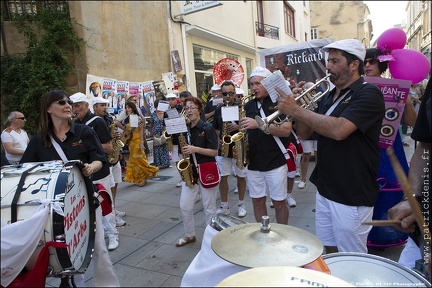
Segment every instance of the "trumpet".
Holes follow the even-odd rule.
[[[312,86],[303,92],[302,94],[295,98],[295,101],[299,103],[301,107],[310,110],[314,110],[317,106],[316,102],[330,90],[330,85],[327,80],[330,76],[330,73],[323,78],[319,80]],[[286,114],[286,118],[280,121],[275,120],[282,114],[279,110],[264,118],[264,119],[256,115],[255,118],[260,129],[265,132],[268,131],[268,126],[272,123],[279,127],[282,124],[287,121],[290,121],[294,118]],[[315,90],[318,86],[325,83],[326,87],[326,91],[316,93]]]

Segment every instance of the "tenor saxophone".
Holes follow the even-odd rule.
[[[191,188],[197,183],[195,178],[194,178],[192,166],[188,155],[182,154],[183,159],[178,162],[177,164],[177,168],[183,181],[184,181],[189,188]],[[180,149],[186,145],[187,145],[185,136],[181,133],[179,136],[179,145]]]
[[[111,164],[115,164],[118,160],[121,150],[124,145],[123,141],[117,139],[116,134],[117,128],[115,124],[116,119],[115,116],[111,115],[113,121],[111,123],[109,129],[110,127],[110,133],[112,138],[111,142],[113,147],[113,152],[107,155],[108,162]]]
[[[236,160],[236,165],[241,169],[245,168],[249,163],[247,154],[248,150],[248,143],[246,137],[246,133],[245,129],[241,128],[240,127],[240,131],[230,137],[234,143],[233,152],[233,156]],[[244,96],[241,100],[239,107],[239,114],[242,119],[246,116],[246,112],[244,108],[246,101],[254,97],[254,94],[248,96]]]
[[[221,152],[221,156],[226,157],[228,157],[229,151],[229,147],[232,142],[232,138],[227,132],[227,126],[228,122],[223,122],[222,133],[222,143]]]

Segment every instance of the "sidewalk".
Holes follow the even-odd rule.
[[[124,219],[128,224],[124,227],[118,228],[120,235],[120,246],[115,250],[109,252],[116,272],[122,287],[179,287],[183,275],[191,262],[200,249],[202,239],[205,228],[204,215],[201,201],[195,204],[194,209],[197,242],[181,247],[176,247],[175,243],[184,233],[179,204],[181,188],[174,187],[181,178],[175,166],[159,171],[158,177],[149,180],[147,186],[139,187],[129,183],[119,183],[116,202],[117,209],[127,213]],[[313,234],[315,233],[315,221],[314,216],[316,187],[308,181],[304,189],[297,189],[298,177],[296,181],[293,192],[298,206],[289,209],[289,225],[303,229]],[[234,177],[229,177],[229,203],[232,210],[231,215],[236,216],[236,205],[238,197],[234,192],[236,181]],[[403,247],[398,246],[380,251],[370,251],[370,253],[397,260]],[[248,222],[255,222],[251,199],[246,192],[245,203],[248,214],[242,219]],[[407,135],[406,140],[410,146],[405,148],[409,160],[414,150],[414,141]],[[87,286],[92,288],[93,267],[91,264],[85,276]],[[58,287],[61,280],[53,278],[47,278],[47,287]],[[268,209],[271,222],[276,222],[274,209],[269,207],[268,201]],[[308,172],[309,176],[312,171],[315,163],[310,161]],[[219,198],[217,204],[221,204]]]

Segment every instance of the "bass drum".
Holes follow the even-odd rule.
[[[12,223],[12,208],[13,200],[20,182],[24,183],[17,202],[17,212],[16,217],[17,221],[28,219],[32,216],[38,207],[31,201],[38,199],[51,199],[59,203],[64,213],[64,217],[60,215],[51,208],[44,231],[36,249],[25,266],[30,271],[34,266],[41,250],[46,242],[55,241],[67,244],[67,248],[49,248],[50,254],[47,275],[54,276],[66,274],[80,274],[85,272],[90,263],[95,241],[95,211],[92,182],[88,177],[84,177],[81,171],[82,163],[78,161],[71,161],[64,164],[60,162],[25,163],[20,167],[8,167],[1,170],[1,213],[2,221],[8,224]],[[33,168],[29,173],[25,172]]]
[[[362,253],[346,252],[338,252],[340,253],[335,253],[323,255],[322,257],[329,268],[332,275],[338,278],[349,282],[355,286],[364,287],[379,287],[383,286],[390,287],[403,287],[407,286],[414,287],[431,287],[431,284],[419,274],[389,259],[374,255]]]

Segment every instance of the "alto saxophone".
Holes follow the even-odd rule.
[[[184,181],[189,188],[191,188],[197,183],[195,178],[194,178],[192,166],[188,155],[182,154],[183,159],[178,162],[177,164],[177,168],[183,181]],[[185,136],[181,133],[179,136],[179,145],[180,149],[186,145],[187,145]]]
[[[111,115],[112,119],[112,121],[109,128],[112,138],[111,142],[113,147],[113,152],[107,155],[108,162],[111,164],[115,164],[118,160],[121,150],[124,146],[124,143],[116,137],[117,128],[115,124],[116,119],[114,115]]]
[[[222,143],[221,152],[221,156],[226,157],[228,157],[229,151],[229,147],[232,142],[232,137],[228,134],[227,130],[227,126],[228,122],[223,122],[222,135]]]
[[[172,136],[170,133],[169,135],[166,129],[164,129],[161,135],[162,143],[166,142],[168,149],[168,151],[172,151],[173,149],[173,143]]]
[[[249,164],[247,152],[248,152],[248,143],[246,137],[246,133],[245,129],[241,128],[240,131],[230,137],[234,143],[233,152],[233,156],[236,160],[236,165],[241,169],[245,168]],[[254,94],[248,96],[244,96],[241,100],[239,107],[239,111],[240,119],[246,117],[246,112],[244,108],[246,101],[254,97]]]

